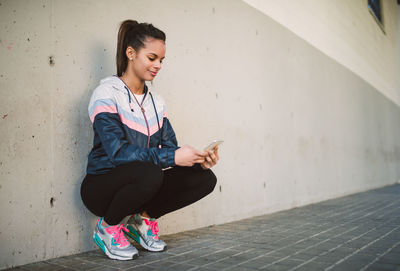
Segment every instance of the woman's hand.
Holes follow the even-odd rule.
[[[217,162],[219,159],[218,150],[218,146],[211,150],[206,152],[207,154],[203,163],[201,163],[201,167],[206,170],[206,169],[210,169],[212,167],[217,164]]]
[[[185,166],[189,167],[194,165],[196,163],[200,163],[200,164],[205,162],[205,157],[207,156],[207,152],[203,151],[196,150],[196,149],[188,145],[185,145],[175,151],[175,164],[179,166]]]

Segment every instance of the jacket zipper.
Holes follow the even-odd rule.
[[[145,108],[144,110],[143,105],[145,99],[147,95],[147,92],[146,92],[143,98],[142,103],[139,103],[135,95],[133,95],[137,103],[140,107],[146,123],[148,135],[147,148],[149,148],[150,140],[150,131],[147,119],[145,112]]]
[[[139,103],[134,93],[132,93],[134,97],[136,102],[139,106],[140,107],[145,120],[148,134],[147,148],[149,148],[150,140],[150,131],[147,119],[145,112],[145,109],[143,108],[143,104],[147,95],[148,92],[147,87],[148,86],[144,85],[144,91],[145,93],[143,99],[141,103]],[[121,80],[124,84],[128,94],[129,100],[128,102],[132,112],[134,112],[132,107],[131,106],[130,90],[126,85],[124,81],[121,78]],[[154,106],[154,103],[153,104]]]
[[[150,138],[150,132],[148,123],[144,108],[141,106],[141,110],[145,119],[146,124],[148,133],[148,137],[147,148],[149,148]]]

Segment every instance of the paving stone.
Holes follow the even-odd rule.
[[[101,266],[93,269],[90,269],[90,271],[116,271],[121,270],[113,267],[107,266]]]
[[[344,271],[342,270],[351,271],[358,271],[365,267],[368,263],[368,262],[356,259],[352,259],[354,260],[348,260],[340,263],[334,266],[330,271]]]
[[[297,271],[320,271],[327,267],[326,263],[317,262],[311,261],[311,262],[300,264],[298,268],[294,269]]]
[[[276,262],[272,265],[279,269],[285,267],[285,270],[290,270],[288,269],[294,268],[298,266],[303,263],[303,261],[290,259],[284,259],[284,260]]]
[[[227,260],[221,260],[223,261],[213,262],[204,266],[205,267],[206,267],[213,270],[218,270],[227,269],[233,266],[234,266],[235,263],[231,261]]]
[[[177,264],[177,262],[171,261],[169,260],[171,259],[166,259],[168,260],[155,261],[157,262],[149,263],[145,264],[145,265],[150,267],[154,269],[168,268]]]
[[[254,271],[254,269],[252,268],[248,268],[245,266],[237,266],[229,268],[229,271]]]
[[[308,261],[313,259],[317,257],[314,255],[300,253],[296,253],[296,254],[290,256],[289,259],[300,260],[304,261]]]
[[[259,269],[260,268],[264,266],[272,263],[280,259],[278,258],[266,256],[262,256],[248,261],[244,263],[239,265],[240,266],[244,266],[247,268]]]
[[[400,271],[400,266],[392,265],[394,264],[380,263],[378,262],[373,264],[366,269],[366,271]]]
[[[140,266],[130,267],[132,268],[122,269],[125,271],[152,271],[157,270],[149,266],[145,266],[141,265]]]
[[[35,263],[26,265],[19,267],[22,268],[23,270],[36,271],[55,271],[68,270],[68,268],[61,266],[44,262],[37,262],[39,263]],[[12,269],[15,270],[17,269]]]
[[[197,258],[184,262],[187,264],[188,264],[196,266],[201,266],[209,264],[215,262],[213,259],[209,259],[202,257],[198,258]]]
[[[195,268],[197,267],[186,264],[177,264],[172,266],[171,266],[165,269],[168,269],[166,270],[181,271],[188,271],[193,269],[197,269]]]
[[[398,254],[396,255],[384,255],[383,257],[379,258],[378,262],[383,263],[392,264],[396,264],[400,266],[400,258]]]

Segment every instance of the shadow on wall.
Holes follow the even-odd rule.
[[[75,144],[75,153],[77,153],[79,157],[78,161],[79,163],[78,167],[81,173],[78,182],[77,180],[76,194],[79,202],[82,202],[80,198],[80,186],[82,181],[86,174],[87,157],[91,150],[93,142],[93,128],[88,113],[88,107],[91,96],[94,90],[99,84],[100,80],[107,76],[112,75],[115,68],[110,66],[110,61],[107,61],[109,56],[105,55],[106,50],[111,51],[109,48],[105,49],[107,47],[105,43],[99,42],[97,40],[89,50],[91,53],[89,57],[89,64],[90,70],[88,73],[89,77],[87,80],[86,88],[83,90],[77,105],[76,111],[74,113],[75,123],[78,124],[73,132],[74,136],[79,139],[77,144]],[[80,208],[82,206],[76,206]]]
[[[90,54],[88,58],[90,70],[88,72],[86,82],[81,84],[85,86],[78,97],[75,110],[73,110],[73,120],[76,125],[73,125],[72,137],[77,139],[73,151],[77,156],[76,163],[73,167],[75,168],[77,173],[74,178],[73,199],[73,205],[70,207],[73,208],[73,213],[78,213],[81,218],[78,227],[81,231],[78,237],[79,249],[83,251],[94,249],[94,242],[87,242],[91,237],[94,224],[95,216],[89,212],[83,204],[80,194],[80,190],[81,184],[86,174],[87,157],[92,148],[93,140],[93,128],[88,113],[88,105],[94,89],[98,86],[101,79],[114,73],[115,67],[111,65],[110,56],[108,53],[112,51],[106,44],[97,40],[89,50]]]

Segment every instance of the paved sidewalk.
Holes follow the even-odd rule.
[[[169,249],[162,253],[150,253],[140,249],[140,257],[132,261],[120,261],[110,260],[99,250],[22,266],[9,270],[89,270],[94,271],[129,270],[227,270],[231,271],[266,270],[303,270],[307,271],[320,270],[400,270],[400,184],[379,189],[273,214],[256,217],[232,223],[200,229],[162,237],[168,243]]]

